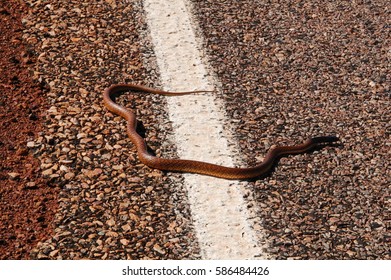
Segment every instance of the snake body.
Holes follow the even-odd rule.
[[[115,84],[105,89],[103,97],[105,105],[109,111],[122,117],[127,121],[126,131],[130,139],[137,149],[139,160],[146,165],[152,168],[167,171],[171,171],[202,174],[227,179],[249,179],[262,176],[268,173],[276,160],[283,155],[304,153],[312,149],[318,145],[331,143],[339,140],[334,136],[326,136],[311,138],[299,145],[287,146],[272,146],[267,153],[263,161],[255,166],[246,168],[240,168],[228,167],[199,161],[182,159],[169,159],[157,157],[148,152],[146,143],[142,137],[136,132],[137,121],[134,113],[115,103],[113,99],[114,96],[129,90],[134,91],[171,96],[184,95],[194,93],[205,92],[207,91],[176,92],[172,92],[155,89],[139,85],[131,84]]]

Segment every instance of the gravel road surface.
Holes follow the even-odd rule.
[[[391,259],[391,137],[390,74],[391,47],[391,5],[387,0],[367,1],[257,1],[253,0],[231,1],[192,0],[190,8],[199,27],[197,31],[204,45],[204,51],[222,88],[219,97],[223,99],[230,121],[227,127],[235,127],[234,134],[247,165],[258,163],[271,145],[299,143],[311,136],[336,135],[342,140],[337,145],[325,147],[310,153],[282,158],[269,176],[252,181],[247,186],[246,199],[259,214],[254,229],[264,232],[268,247],[265,252],[273,259]],[[58,1],[26,0],[21,39],[31,50],[34,61],[27,65],[32,80],[45,92],[46,115],[42,117],[42,128],[38,134],[31,133],[25,141],[25,155],[32,155],[41,163],[33,171],[60,194],[50,196],[58,201],[57,209],[48,208],[47,227],[36,227],[44,233],[29,241],[18,235],[0,242],[1,258],[70,259],[199,259],[200,255],[186,193],[180,174],[165,173],[146,167],[138,161],[135,149],[126,136],[125,122],[107,111],[102,105],[102,90],[113,83],[130,82],[160,88],[159,74],[140,0]],[[176,149],[169,136],[171,129],[164,99],[158,96],[139,95],[125,97],[118,101],[134,109],[142,122],[140,133],[144,134],[151,149],[159,156],[176,157]],[[25,249],[18,256],[4,253],[17,243]],[[11,180],[22,186],[21,179],[1,176],[1,183]],[[6,15],[10,11],[0,9],[0,16]],[[3,214],[2,225],[10,220]],[[11,167],[4,174],[13,173]]]

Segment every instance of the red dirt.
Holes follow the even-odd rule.
[[[22,36],[23,26],[21,22],[22,16],[28,12],[28,7],[19,0],[0,0],[0,234],[0,259],[28,259],[30,250],[40,241],[44,240],[50,236],[52,229],[52,223],[57,206],[58,188],[51,186],[49,182],[41,177],[40,162],[32,155],[32,151],[27,148],[27,142],[37,137],[40,130],[46,106],[44,88],[38,81],[34,81],[30,72],[35,62],[35,53],[23,41]]]

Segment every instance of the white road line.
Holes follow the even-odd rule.
[[[243,183],[228,181],[205,176],[190,174],[185,174],[184,178],[196,232],[203,259],[243,259],[266,258],[262,251],[259,240],[259,232],[255,232],[252,228],[249,221],[249,215],[243,196]],[[218,84],[208,72],[209,67],[201,57],[200,48],[193,27],[195,23],[189,12],[189,3],[185,0],[144,0],[144,8],[164,89],[173,91],[206,90],[214,89]],[[233,166],[232,156],[233,152],[228,144],[227,137],[222,125],[225,119],[220,102],[211,94],[199,94],[189,96],[171,97],[167,98],[170,119],[173,124],[175,141],[180,158],[193,159]]]

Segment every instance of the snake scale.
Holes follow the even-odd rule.
[[[105,89],[103,96],[104,104],[109,111],[122,117],[127,121],[126,131],[131,141],[136,147],[140,161],[149,167],[161,170],[202,174],[227,179],[239,179],[239,180],[256,178],[267,174],[277,159],[283,155],[304,153],[311,150],[320,144],[326,144],[338,141],[338,138],[334,136],[325,136],[310,138],[301,144],[289,146],[272,146],[268,151],[263,161],[255,166],[246,168],[240,168],[228,167],[199,161],[182,159],[169,159],[157,157],[149,153],[147,149],[147,145],[143,138],[137,133],[136,128],[137,124],[136,117],[134,113],[117,104],[113,100],[114,96],[124,93],[126,91],[130,91],[144,92],[169,96],[173,96],[204,92],[207,91],[176,92],[172,92],[155,89],[139,85],[131,84],[115,84]]]

